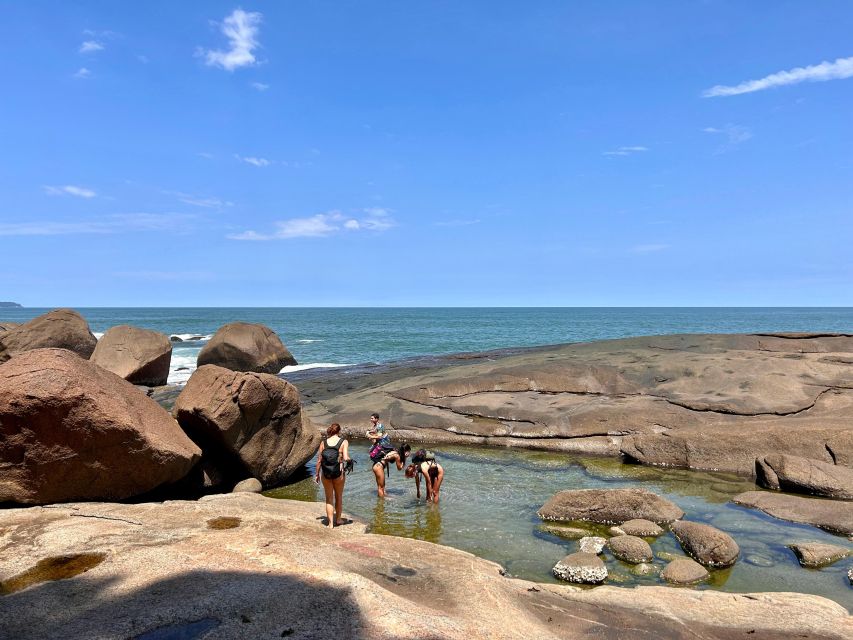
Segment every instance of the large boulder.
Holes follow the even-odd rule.
[[[556,577],[569,582],[583,584],[599,584],[607,578],[608,571],[603,561],[594,553],[577,552],[566,556],[553,567],[552,572]]]
[[[764,491],[749,491],[736,495],[732,500],[735,504],[758,509],[774,517],[784,520],[812,525],[836,534],[853,535],[853,502],[810,498]]]
[[[202,349],[197,360],[198,366],[212,364],[236,371],[276,374],[285,366],[298,364],[294,358],[275,333],[264,325],[241,322],[234,322],[222,326]]]
[[[685,521],[672,523],[671,530],[686,553],[703,565],[716,568],[728,567],[735,563],[739,554],[739,547],[731,536],[710,525]]]
[[[201,453],[169,414],[140,390],[117,376],[63,349],[38,349],[22,353],[0,366],[0,500],[31,504],[41,504],[74,500],[119,500],[146,493],[164,484],[177,481],[187,474]]]
[[[94,363],[137,385],[158,386],[166,385],[171,361],[172,345],[168,337],[158,332],[125,325],[120,325],[109,329],[99,341],[90,359]]]
[[[624,489],[593,489],[561,491],[553,496],[540,508],[538,515],[545,520],[576,521],[586,521],[604,524],[616,524],[639,518],[658,523],[669,523],[681,518],[685,514],[677,505],[645,489],[628,488]]]
[[[258,373],[243,373],[212,365],[203,365],[196,370],[175,402],[173,413],[183,429],[203,449],[205,462],[218,469],[222,473],[221,482],[253,476],[268,487],[280,484],[314,455],[320,443],[320,436],[308,418],[302,414],[298,391],[293,385],[273,375]]]
[[[848,500],[853,500],[853,468],[797,456],[781,454],[773,454],[756,459],[756,475],[758,484],[769,489],[811,494],[819,496]]]
[[[14,326],[5,331],[0,332],[0,362],[4,362],[13,356],[30,350],[44,348],[58,348],[70,350],[83,358],[89,358],[94,351],[97,341],[84,318],[78,313],[70,309],[56,309],[18,326]]]

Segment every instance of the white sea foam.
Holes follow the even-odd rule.
[[[196,368],[197,352],[192,352],[187,354],[177,353],[173,352],[170,366],[170,370],[167,383],[170,384],[184,385]]]
[[[280,374],[320,368],[334,368],[352,366],[348,364],[328,363],[310,363],[306,364],[286,366],[280,370]]]
[[[104,336],[104,332],[93,332],[94,337],[98,340],[99,340]]]
[[[296,343],[308,344],[309,343],[321,342],[324,340],[320,339],[298,339],[300,340],[296,340]]]
[[[198,333],[182,333],[180,334],[170,334],[170,337],[173,337],[181,339],[181,341],[192,341],[191,338],[198,338],[198,342],[211,340],[212,334],[207,335]]]

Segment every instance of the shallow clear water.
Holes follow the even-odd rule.
[[[614,459],[568,456],[564,454],[455,446],[434,448],[446,472],[439,506],[416,500],[414,482],[393,469],[387,483],[389,498],[378,500],[365,444],[352,443],[352,454],[358,461],[355,472],[346,481],[344,511],[370,522],[373,532],[422,539],[459,548],[501,564],[511,575],[538,581],[554,581],[550,569],[562,557],[577,550],[575,541],[562,539],[541,530],[536,510],[557,491],[565,489],[641,486],[673,501],[686,512],[685,519],[711,524],[733,536],[741,548],[741,557],[732,569],[713,571],[710,583],[697,587],[737,592],[790,591],[819,594],[853,609],[853,593],[846,576],[850,558],[820,570],[802,569],[786,545],[797,541],[816,540],[853,547],[844,537],[835,536],[812,527],[788,523],[730,503],[730,498],[743,491],[756,489],[753,482],[728,474],[666,469],[622,464]],[[640,577],[632,575],[630,566],[605,553],[611,584],[661,584],[657,576]],[[310,478],[265,494],[273,497],[322,501],[323,491]],[[668,533],[653,541],[649,539],[657,558],[654,564],[660,570],[666,563],[666,554],[684,555],[674,537]],[[607,529],[586,526],[593,532]]]

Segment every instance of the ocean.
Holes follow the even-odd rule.
[[[300,364],[282,371],[286,372],[312,368],[388,362],[423,356],[658,334],[687,333],[816,332],[853,333],[853,308],[77,308],[98,337],[113,325],[128,324],[151,329],[182,339],[174,344],[169,383],[184,384],[194,369],[198,352],[220,326],[228,322],[243,321],[265,324],[276,332]],[[34,308],[4,308],[0,310],[0,321],[23,322],[50,310]]]

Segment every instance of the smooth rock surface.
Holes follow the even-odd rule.
[[[789,521],[813,525],[831,532],[846,535],[853,535],[853,502],[811,498],[760,491],[750,491],[737,495],[732,499],[736,504],[760,510],[774,517]]]
[[[261,482],[255,478],[249,478],[236,484],[232,491],[234,493],[244,492],[255,493],[260,493],[263,488]]]
[[[576,527],[567,526],[558,524],[550,524],[542,523],[538,528],[542,531],[565,539],[576,540],[585,537],[589,535],[589,531]]]
[[[538,514],[543,520],[576,521],[586,521],[604,524],[615,524],[639,518],[661,523],[668,523],[681,518],[685,513],[673,503],[645,489],[627,489],[594,489],[561,491],[553,496],[539,509]]]
[[[830,565],[850,555],[850,551],[848,548],[830,544],[814,542],[800,542],[789,545],[803,567],[812,568],[818,568]]]
[[[640,537],[657,537],[663,534],[664,530],[657,524],[648,520],[640,519],[635,519],[622,523],[619,527],[625,534]]]
[[[801,493],[846,500],[853,500],[853,468],[791,455],[773,454],[756,460],[756,478],[759,485],[770,489]]]
[[[552,571],[555,576],[568,582],[579,584],[599,584],[607,578],[608,571],[603,561],[594,553],[578,552],[566,556],[555,565]]]
[[[109,328],[98,342],[90,358],[92,362],[136,385],[159,386],[166,384],[169,372],[172,352],[172,344],[167,336],[158,332],[125,325]]]
[[[285,366],[298,364],[292,355],[273,331],[264,325],[234,321],[221,327],[199,353],[197,363],[199,367],[206,364],[212,364],[236,371],[276,374]]]
[[[70,309],[56,309],[27,322],[9,329],[0,333],[0,364],[18,354],[35,349],[46,348],[59,348],[71,351],[85,359],[89,358],[95,348],[97,341],[84,318],[78,313]]]
[[[205,365],[194,371],[174,405],[173,414],[184,430],[202,448],[205,462],[222,474],[218,484],[232,477],[243,478],[249,475],[260,480],[265,487],[276,486],[302,467],[316,452],[321,439],[317,430],[302,413],[297,390],[293,385],[273,375],[257,373],[243,373],[212,365]]]
[[[710,525],[686,521],[680,521],[672,524],[671,531],[679,542],[686,553],[701,564],[708,567],[721,568],[733,565],[737,560],[739,553],[739,547],[733,538],[726,533]]]
[[[607,539],[596,536],[585,536],[578,541],[578,545],[579,551],[583,553],[596,554],[596,555],[601,553],[607,544]]]
[[[710,577],[707,569],[697,562],[689,558],[678,558],[671,561],[664,569],[660,576],[667,582],[678,585],[688,585],[700,582]]]
[[[630,535],[612,537],[608,541],[608,546],[612,554],[619,559],[632,564],[647,563],[652,562],[654,557],[650,545],[642,538]]]
[[[0,599],[0,637],[21,640],[66,640],[70,638],[126,639],[157,631],[167,637],[202,621],[211,626],[207,638],[329,638],[470,640],[474,638],[512,639],[651,638],[664,640],[757,638],[838,640],[851,637],[851,618],[842,606],[821,597],[787,593],[739,594],[652,587],[627,589],[607,586],[586,590],[559,584],[541,584],[501,577],[498,565],[454,549],[401,537],[366,534],[358,522],[329,531],[318,524],[324,505],[277,500],[246,493],[217,495],[197,501],[136,504],[76,504],[0,511],[0,582],[5,583],[46,559],[76,554],[103,553],[104,561],[76,577],[39,583]],[[213,529],[209,523],[227,520],[232,528]]]
[[[19,354],[0,366],[0,501],[39,504],[85,499],[98,500],[117,500],[139,495],[183,478],[200,456],[200,452],[169,414],[140,390],[119,377],[64,349],[37,349]]]

